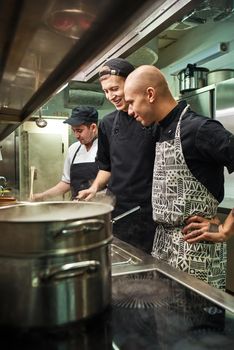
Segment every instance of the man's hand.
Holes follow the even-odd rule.
[[[90,200],[96,196],[97,192],[105,188],[110,178],[111,174],[110,172],[102,170],[99,170],[97,175],[94,181],[91,186],[87,189],[85,190],[79,191],[76,197],[77,200],[83,200],[87,201]]]
[[[95,189],[91,187],[90,188],[80,191],[79,191],[77,196],[75,197],[77,198],[75,199],[88,201],[95,197],[96,193],[97,193],[96,189]]]
[[[186,225],[182,231],[184,235],[184,240],[188,242],[189,243],[196,243],[201,241],[222,242],[227,240],[227,237],[222,225],[220,225],[220,223],[217,217],[214,218],[210,220],[203,217],[197,216],[193,216],[186,221]]]
[[[33,201],[31,202],[38,201],[44,201],[44,197],[43,193],[34,193],[36,194],[32,194],[28,199],[28,201]]]

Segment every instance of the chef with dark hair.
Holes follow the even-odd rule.
[[[155,229],[155,224],[152,219],[151,193],[155,143],[156,139],[156,126],[143,127],[128,115],[128,106],[124,98],[124,86],[126,77],[135,69],[128,61],[121,58],[114,58],[105,62],[99,73],[99,79],[103,90],[107,99],[115,106],[115,110],[104,117],[99,124],[98,155],[99,172],[91,187],[87,190],[79,192],[78,198],[88,200],[95,196],[96,192],[108,185],[108,192],[114,194],[116,201],[115,209],[112,216],[117,216],[133,208],[140,206],[139,210],[124,218],[116,222],[113,226],[113,232],[115,236],[149,253],[152,249],[153,240]]]
[[[64,194],[70,190],[72,195],[72,200],[76,197],[79,191],[90,187],[98,172],[98,165],[96,160],[98,141],[97,139],[98,135],[98,113],[95,108],[87,106],[80,106],[73,109],[70,117],[63,122],[69,124],[78,142],[73,143],[69,148],[64,164],[62,179],[57,185],[41,193],[34,194],[31,200],[40,201],[56,196]]]

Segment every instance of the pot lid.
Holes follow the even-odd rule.
[[[202,67],[197,67],[196,64],[187,64],[186,68],[182,69],[178,74],[184,73],[188,75],[191,74],[196,71],[201,71],[208,72],[209,70],[208,68]]]
[[[102,215],[109,213],[114,209],[110,204],[94,202],[86,202],[78,201],[80,202],[62,201],[63,202],[55,201],[52,202],[40,202],[24,204],[20,204],[9,207],[0,209],[0,222],[21,223],[28,223],[51,222],[60,222],[72,220],[85,219]]]
[[[210,71],[209,72],[208,74],[218,72],[234,72],[234,69],[232,69],[226,68],[228,69],[224,68],[222,69],[218,69]]]

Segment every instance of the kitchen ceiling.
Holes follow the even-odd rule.
[[[234,0],[205,0],[196,8],[191,11],[180,20],[181,21],[176,22],[170,26],[160,34],[158,36],[158,48],[161,49],[168,47],[183,36],[190,30],[194,28],[203,24],[210,23],[215,23],[225,21],[225,20],[234,21]]]
[[[117,41],[113,41],[111,45],[106,47],[106,50],[102,51],[101,55],[96,57],[94,61],[91,60],[89,66],[84,68],[72,79],[80,81],[93,81],[97,76],[99,67],[109,58],[118,56],[129,59],[135,66],[146,63],[153,64],[157,61],[156,55],[158,56],[161,51],[174,43],[196,27],[209,22],[216,23],[227,20],[233,20],[234,4],[234,0],[201,0],[193,1],[180,0],[176,1],[158,1],[157,6],[153,6],[143,13],[134,24],[130,25],[127,31],[118,37]],[[152,40],[158,41],[156,45],[152,46]]]
[[[0,141],[13,131],[43,105],[65,82],[70,80],[77,71],[78,75],[73,80],[87,81],[91,82],[95,80],[99,67],[107,58],[119,56],[128,57],[132,54],[139,65],[142,58],[149,57],[150,63],[155,63],[160,51],[177,41],[191,29],[208,21],[220,21],[233,18],[233,1],[227,0],[208,0],[204,1],[196,0],[153,0],[128,2],[121,0],[115,2],[110,0],[100,0],[98,8],[95,0],[42,0],[38,2],[10,0],[0,1]]]
[[[96,0],[44,0],[36,1],[26,0],[22,1],[12,0],[1,0],[0,5],[0,141],[10,134],[14,130],[42,105],[67,81],[85,64],[99,53],[107,45],[129,26],[135,16],[144,11],[145,7],[158,2],[152,0],[128,2],[121,0],[116,1],[106,0],[99,0],[98,7]]]
[[[155,47],[155,51],[158,56],[160,51],[168,47],[176,42],[193,29],[204,24],[209,23],[216,23],[228,20],[234,22],[234,0],[206,0],[201,2],[198,6],[190,11],[179,20],[174,23],[164,30],[154,39],[157,44]],[[143,48],[154,50],[152,43],[152,39],[147,43],[142,47],[134,52],[134,55],[130,55],[130,61],[137,66],[144,63],[154,64],[153,59],[154,59],[152,51],[150,56],[148,51],[145,50],[143,56]]]
[[[175,20],[163,30],[159,31],[159,34],[151,38],[148,42],[144,42],[143,46],[139,46],[139,41],[135,40],[135,44],[129,44],[136,32],[143,33],[145,27],[149,27],[157,15],[157,11],[161,10],[162,13],[166,6],[165,2],[155,12],[153,8],[149,15],[149,20],[144,27],[144,18],[139,21],[140,25],[135,27],[132,32],[127,32],[122,42],[120,41],[111,47],[106,56],[101,57],[100,61],[96,60],[95,61],[89,70],[83,72],[74,77],[74,80],[81,81],[86,81],[87,86],[89,85],[93,78],[95,70],[97,71],[97,67],[101,65],[105,60],[110,58],[110,52],[114,52],[115,57],[120,56],[125,57],[136,67],[142,64],[157,64],[158,59],[166,48],[167,48],[175,43],[194,29],[205,24],[212,23],[215,25],[218,22],[227,21],[234,21],[233,1],[227,0],[207,0],[203,1],[196,1],[196,8],[189,8],[187,12],[183,12],[180,16],[177,16]],[[77,104],[82,103],[83,100],[81,95],[76,90],[76,98],[73,102]],[[130,55],[126,55],[128,45],[131,52]],[[86,91],[86,97],[90,92]],[[94,81],[99,85],[98,80]],[[126,51],[122,50],[123,46]],[[124,44],[126,40],[126,46]]]

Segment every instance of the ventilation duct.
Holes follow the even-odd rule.
[[[221,21],[230,17],[234,14],[234,1],[232,0],[205,0],[205,1],[185,17],[183,18],[182,22],[187,21],[200,24],[212,21],[216,22]]]
[[[155,37],[143,46],[138,49],[127,57],[127,59],[134,67],[138,67],[145,64],[149,65],[153,65],[157,62],[158,58],[158,39],[159,38]]]
[[[216,22],[220,21],[225,20],[234,15],[234,0],[204,0],[199,6],[195,8],[180,21],[173,24],[167,29],[172,30],[179,31],[190,29],[204,23],[212,22]]]
[[[188,21],[190,20],[184,20],[180,22],[177,22],[171,25],[168,29],[169,30],[178,31],[182,31],[186,30],[191,29],[198,26],[200,24],[193,22]]]
[[[138,67],[141,65],[145,64],[149,65],[153,65],[157,62],[158,58],[158,57],[157,53],[150,48],[143,46],[131,54],[127,59],[134,67]]]
[[[96,107],[100,107],[104,104],[105,98],[104,94],[100,88],[99,84],[92,83],[94,84],[84,83],[75,81],[71,81],[68,86],[64,91],[64,107],[67,108],[74,108],[80,105],[91,106]]]

